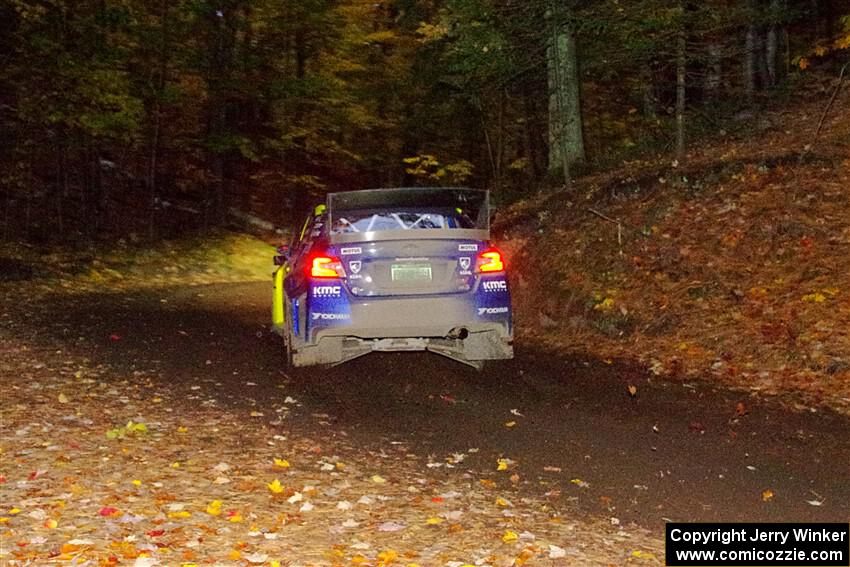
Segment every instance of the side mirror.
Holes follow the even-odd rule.
[[[290,253],[290,249],[289,245],[283,245],[276,247],[277,255],[274,256],[274,265],[279,266],[285,264],[289,257]]]

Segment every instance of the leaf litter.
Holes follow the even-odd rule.
[[[160,403],[151,403],[151,382],[141,374],[130,379],[115,375],[109,367],[70,357],[54,345],[31,344],[3,330],[0,374],[17,379],[6,383],[0,435],[0,482],[3,496],[0,512],[0,563],[11,566],[58,564],[98,566],[289,565],[353,565],[486,566],[574,564],[599,565],[635,563],[634,548],[644,549],[647,558],[662,552],[658,537],[634,526],[615,525],[609,519],[580,514],[569,502],[523,493],[519,484],[521,463],[500,456],[489,470],[461,469],[464,452],[447,458],[454,468],[431,468],[426,455],[403,459],[391,458],[390,446],[378,453],[357,447],[343,435],[328,435],[326,426],[316,438],[250,416],[249,412],[199,402],[186,409],[177,393],[156,390]],[[298,402],[281,396],[280,407],[289,407]],[[191,390],[204,400],[203,389]]]

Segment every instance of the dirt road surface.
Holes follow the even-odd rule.
[[[578,523],[574,537],[547,536],[555,547],[526,552],[528,564],[554,565],[627,563],[658,560],[665,521],[802,522],[850,519],[850,421],[823,410],[792,411],[779,402],[695,384],[662,382],[611,361],[555,357],[528,344],[517,344],[517,358],[479,373],[432,354],[374,354],[335,368],[284,369],[279,338],[267,332],[269,284],[250,283],[97,294],[54,294],[28,302],[19,292],[6,294],[2,308],[2,331],[19,346],[13,359],[34,366],[15,372],[10,363],[1,370],[4,392],[23,377],[55,375],[58,360],[79,361],[104,371],[97,380],[125,384],[135,378],[148,384],[137,399],[139,415],[160,411],[147,396],[165,398],[169,415],[249,415],[248,427],[293,439],[316,439],[331,446],[338,441],[354,453],[386,459],[396,446],[407,451],[389,459],[419,472],[421,482],[449,482],[491,478],[510,491],[511,505],[550,508]],[[33,409],[18,395],[13,411],[4,401],[3,450],[4,508],[16,507],[28,487],[12,481],[33,469],[38,443],[24,448],[26,414]],[[582,525],[590,538],[629,527],[643,548],[632,541],[614,552],[604,547],[595,555],[561,554],[581,540]],[[263,443],[246,434],[245,439],[216,439],[214,430],[203,437],[207,449],[235,455],[260,451]],[[411,554],[405,564],[452,565],[448,555]],[[508,545],[517,533],[496,524],[490,530],[499,545]],[[390,564],[373,546],[360,564]],[[13,524],[19,519],[5,514],[15,539],[29,537]],[[220,564],[250,565],[244,553]],[[352,559],[351,550],[341,550],[339,564]],[[52,543],[55,558],[58,543],[48,536],[34,541]],[[280,402],[288,400],[283,417]]]

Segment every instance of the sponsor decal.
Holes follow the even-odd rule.
[[[479,307],[478,310],[478,315],[491,315],[509,313],[509,307]]]
[[[362,252],[362,248],[360,247],[347,247],[341,249],[341,255],[346,255],[361,254]]]
[[[357,275],[360,271],[362,266],[362,262],[359,260],[355,260],[357,261],[350,261],[349,264],[349,268],[351,273]]]
[[[470,269],[471,263],[471,258],[469,257],[461,257],[458,261],[461,269],[466,272]]]
[[[312,315],[312,320],[314,321],[321,320],[326,321],[347,320],[351,319],[351,315],[344,313],[325,313],[314,312]]]
[[[503,280],[497,281],[484,281],[482,285],[485,292],[507,292],[507,282]]]
[[[478,245],[476,244],[461,244],[457,247],[459,251],[477,251],[478,249]]]
[[[342,292],[341,286],[334,286],[317,286],[313,287],[313,297],[340,297]]]

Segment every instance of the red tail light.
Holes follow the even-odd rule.
[[[308,268],[309,276],[313,278],[336,278],[343,277],[344,274],[341,262],[333,256],[319,255],[312,258]]]
[[[505,270],[505,263],[501,252],[495,248],[489,248],[479,254],[477,262],[478,271],[482,273],[493,272],[500,272]]]

